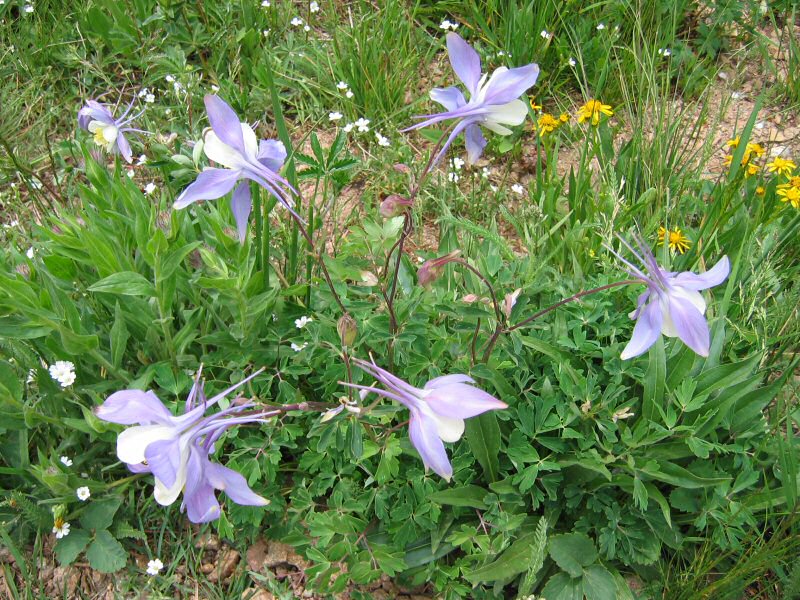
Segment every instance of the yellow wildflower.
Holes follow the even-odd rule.
[[[540,137],[553,132],[559,125],[559,121],[554,118],[550,113],[542,113],[537,122]]]
[[[726,147],[733,148],[733,149],[737,148],[740,142],[740,136],[736,137],[726,142]]]
[[[783,202],[789,202],[795,208],[800,209],[800,188],[794,187],[788,187],[790,188],[780,189],[776,192]]]
[[[775,157],[772,162],[766,164],[767,167],[770,173],[774,172],[789,177],[797,166],[792,160]]]
[[[681,254],[685,253],[691,245],[691,241],[677,227],[672,230],[667,230],[665,227],[661,226],[658,231],[658,237],[659,241],[662,245],[667,243],[670,249],[674,251],[678,251]]]
[[[757,175],[761,167],[758,165],[754,163],[750,164],[748,164],[745,171],[745,177],[749,177],[752,176]]]
[[[732,163],[733,155],[729,154],[727,155],[725,155],[723,163],[726,166],[730,166]]]
[[[612,106],[604,104],[600,101],[595,99],[591,99],[578,110],[578,122],[582,123],[591,119],[592,125],[597,126],[600,120],[600,115],[604,114],[608,116],[613,116]]]
[[[764,196],[766,191],[764,187],[762,186],[757,186],[755,190],[755,194],[760,197]]]
[[[532,95],[529,99],[529,103],[532,110],[536,111],[540,111],[543,107],[540,105],[536,104],[535,99]]]
[[[757,157],[762,157],[765,153],[765,149],[760,144],[751,142],[746,145],[745,155],[753,154]]]
[[[778,189],[792,187],[800,188],[800,175],[789,177],[789,181],[783,184],[778,185]]]
[[[559,119],[562,123],[566,123],[570,120],[571,116],[567,113],[565,112],[560,114]]]

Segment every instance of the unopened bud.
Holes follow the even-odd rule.
[[[348,314],[344,314],[337,322],[337,328],[341,342],[344,347],[351,347],[355,341],[358,331],[357,323],[353,317]]]
[[[412,205],[412,201],[397,194],[392,194],[384,199],[380,204],[379,211],[384,218],[391,218],[402,215],[406,210],[406,209]]]
[[[441,274],[445,265],[454,260],[459,256],[461,250],[456,250],[441,257],[428,260],[419,268],[417,273],[419,285],[426,287],[430,286]]]

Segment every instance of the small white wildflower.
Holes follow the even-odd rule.
[[[551,40],[553,36],[554,35],[546,30],[542,30],[540,33],[540,37],[541,37],[546,40]]]
[[[185,91],[184,85],[177,81],[176,80],[173,84],[173,89],[176,95],[180,94],[180,93]]]
[[[69,387],[75,380],[74,364],[69,361],[57,361],[48,368],[49,372],[52,378],[58,382],[64,388]]]
[[[290,22],[291,25],[297,27],[303,24],[303,20],[302,19],[298,17],[294,17]]]
[[[330,122],[331,121],[337,121],[343,118],[343,114],[339,112],[333,111],[335,112],[330,112],[328,116]]]
[[[262,31],[262,35],[265,37],[267,37],[269,35],[270,31],[270,29],[266,29]]]
[[[36,377],[36,370],[32,368],[29,371],[26,379],[26,383],[29,384],[34,382]]]
[[[315,13],[319,12],[320,8],[318,2],[314,1],[312,1],[311,3],[310,1],[309,9],[311,13]]]
[[[148,160],[147,155],[143,154],[138,157],[137,161],[137,165],[142,165],[147,164]]]
[[[500,57],[506,56],[506,52],[502,50],[500,50],[499,52],[498,50],[497,56]]]
[[[127,173],[126,173],[129,178],[133,178],[135,174],[135,171],[131,168],[127,170]]]
[[[452,159],[452,164],[455,170],[461,170],[465,163],[465,161],[459,157],[456,157]]]
[[[164,567],[163,562],[157,558],[149,561],[147,566],[146,573],[151,576],[157,576]]]
[[[596,30],[600,31],[605,29],[606,28],[605,24],[601,22],[596,26]]]
[[[267,8],[271,7],[271,2],[268,0],[264,0],[261,2],[261,6],[265,8]]]
[[[346,82],[342,81],[339,81],[337,84],[337,89],[341,90],[345,90],[349,88],[349,86]]]
[[[153,93],[149,93],[145,96],[144,100],[146,103],[150,103],[151,104],[155,102],[155,96]]]
[[[447,19],[444,19],[441,23],[439,28],[446,31],[451,29],[454,30],[458,27],[458,24],[452,22]]]
[[[630,412],[630,408],[627,407],[616,410],[612,416],[612,420],[615,424],[619,419],[626,419],[634,416],[634,412]]]
[[[494,185],[495,184],[490,184],[490,186],[489,186],[491,191],[496,193],[498,190],[498,186]]]
[[[67,467],[71,467],[73,464],[73,460],[66,456],[61,456],[59,460],[60,460],[61,463]]]
[[[308,342],[304,342],[301,346],[293,342],[291,344],[291,349],[296,352],[299,352],[303,350],[308,344]]]
[[[481,177],[484,178],[488,178],[490,174],[490,170],[488,167],[484,167],[482,168]]]
[[[62,522],[60,526],[54,525],[52,531],[56,536],[57,539],[60,539],[69,535],[70,531],[70,524],[67,522]]]
[[[425,262],[425,258],[421,256],[417,256],[417,262],[421,264]]]
[[[354,124],[352,123],[348,123],[343,127],[343,131],[347,133],[351,132],[354,126]]]
[[[765,125],[764,121],[759,121],[753,126],[757,129],[760,130],[764,129]]]
[[[571,67],[575,67],[577,63],[575,59],[572,57],[571,56],[568,60],[568,63]]]
[[[26,251],[26,255],[28,259],[33,259],[35,254],[34,248],[32,247],[31,247]]]
[[[309,25],[305,25],[303,28],[305,32],[310,32],[311,28]],[[297,53],[301,56],[303,56],[303,54],[301,53]]]
[[[521,195],[525,193],[525,189],[522,185],[517,183],[511,186],[511,190],[515,193]]]
[[[351,89],[347,89],[347,90],[345,93],[346,98],[349,98],[347,99],[353,98],[354,94]]]
[[[29,14],[34,12],[34,7],[31,5],[29,4],[24,6],[24,11]]]
[[[144,194],[148,195],[152,194],[156,189],[156,184],[155,186],[154,182],[150,182],[145,186],[144,190]]]
[[[149,93],[149,88],[145,87],[139,91],[137,95],[139,98],[143,98],[145,96]]]
[[[220,89],[221,88],[217,85],[212,83],[211,88],[214,93],[217,93]]]
[[[735,92],[731,93],[731,99],[736,100],[741,99],[742,95],[742,94],[738,92]]]
[[[455,183],[459,181],[460,177],[457,172],[449,172],[448,175],[448,180]]]
[[[357,128],[359,132],[369,132],[369,126],[370,120],[362,117],[357,120],[354,124]]]
[[[296,328],[301,329],[305,327],[308,323],[313,322],[313,318],[307,316],[303,316],[303,317],[296,319],[295,318],[295,322]]]
[[[175,80],[174,76],[170,75],[166,75],[165,78],[166,82],[170,83],[174,83],[175,81]]]
[[[15,219],[7,223],[3,224],[3,228],[6,229],[10,229],[19,227],[19,220]]]
[[[82,501],[88,500],[90,496],[90,489],[86,486],[82,486],[84,487],[79,487],[76,491],[77,498]]]
[[[273,322],[277,322],[278,320],[278,315],[274,313],[271,316]]]
[[[378,145],[383,147],[387,147],[391,145],[391,143],[389,139],[378,132],[376,132],[375,134],[378,142]]]
[[[165,111],[166,116],[167,115],[170,115],[172,111],[171,108],[167,108]]]

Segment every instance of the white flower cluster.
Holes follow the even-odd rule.
[[[48,370],[52,378],[60,384],[62,388],[66,388],[73,384],[76,378],[73,362],[67,361],[56,361]]]
[[[164,567],[163,563],[160,559],[156,558],[157,559],[149,560],[146,571],[148,575],[153,576],[157,576]]]

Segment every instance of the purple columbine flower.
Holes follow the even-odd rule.
[[[96,144],[109,152],[118,151],[128,163],[132,163],[132,151],[125,134],[129,132],[147,133],[139,129],[128,127],[130,123],[141,115],[143,111],[131,117],[126,118],[130,112],[133,105],[133,100],[119,119],[115,119],[109,108],[95,100],[90,100],[78,111],[78,121],[79,127],[92,133]]]
[[[706,303],[700,291],[721,284],[730,274],[730,263],[727,256],[723,256],[711,270],[699,275],[688,271],[679,273],[664,270],[658,265],[654,255],[638,235],[633,238],[638,247],[639,253],[621,237],[622,242],[643,265],[643,269],[638,268],[609,248],[628,268],[628,272],[647,286],[647,290],[639,296],[636,309],[629,316],[637,321],[631,339],[621,354],[623,360],[639,356],[652,346],[661,334],[671,337],[678,337],[700,356],[708,356],[710,344],[709,328],[705,317]]]
[[[468,103],[461,91],[455,87],[433,89],[430,93],[431,99],[446,107],[446,112],[416,117],[425,120],[404,130],[408,131],[425,127],[444,120],[459,119],[457,124],[434,161],[438,162],[448,147],[461,132],[466,130],[466,146],[469,162],[473,163],[480,157],[487,142],[480,130],[480,125],[501,135],[508,135],[512,131],[505,126],[521,124],[527,115],[527,105],[518,97],[536,83],[539,72],[539,66],[533,63],[526,66],[510,69],[500,66],[487,80],[488,74],[482,74],[480,56],[458,34],[451,32],[446,35],[449,58],[454,71],[471,95]]]
[[[199,370],[187,400],[183,416],[173,416],[153,392],[132,389],[116,392],[94,411],[101,420],[126,425],[133,425],[119,435],[117,441],[117,455],[134,473],[150,472],[155,478],[154,498],[160,505],[171,505],[184,492],[182,507],[191,521],[197,523],[212,521],[219,517],[221,509],[213,491],[222,489],[234,502],[245,505],[262,506],[268,504],[267,500],[253,492],[242,475],[228,468],[210,461],[209,457],[214,451],[214,445],[228,427],[239,424],[266,421],[273,413],[258,411],[245,414],[240,413],[256,405],[250,402],[237,403],[213,415],[205,416],[206,410],[217,402],[261,373],[262,369],[210,399],[205,398]]]
[[[236,221],[240,242],[244,241],[252,205],[248,180],[254,181],[268,191],[284,206],[297,216],[287,198],[287,190],[294,192],[294,188],[283,178],[277,174],[286,159],[287,153],[283,144],[276,140],[257,140],[255,132],[249,124],[241,122],[231,107],[216,95],[206,95],[204,99],[211,127],[203,133],[203,149],[207,157],[226,168],[206,168],[198,175],[197,179],[184,190],[173,204],[173,208],[181,209],[197,201],[218,199],[235,188],[231,201],[231,207]]]
[[[371,362],[353,358],[354,363],[382,384],[387,389],[351,384],[344,384],[369,392],[374,392],[384,397],[398,401],[410,410],[409,434],[412,443],[419,453],[426,468],[449,480],[453,473],[443,442],[457,442],[465,431],[464,419],[476,416],[490,410],[506,409],[507,405],[489,394],[471,385],[475,381],[465,374],[446,375],[429,380],[422,389],[414,387]]]

